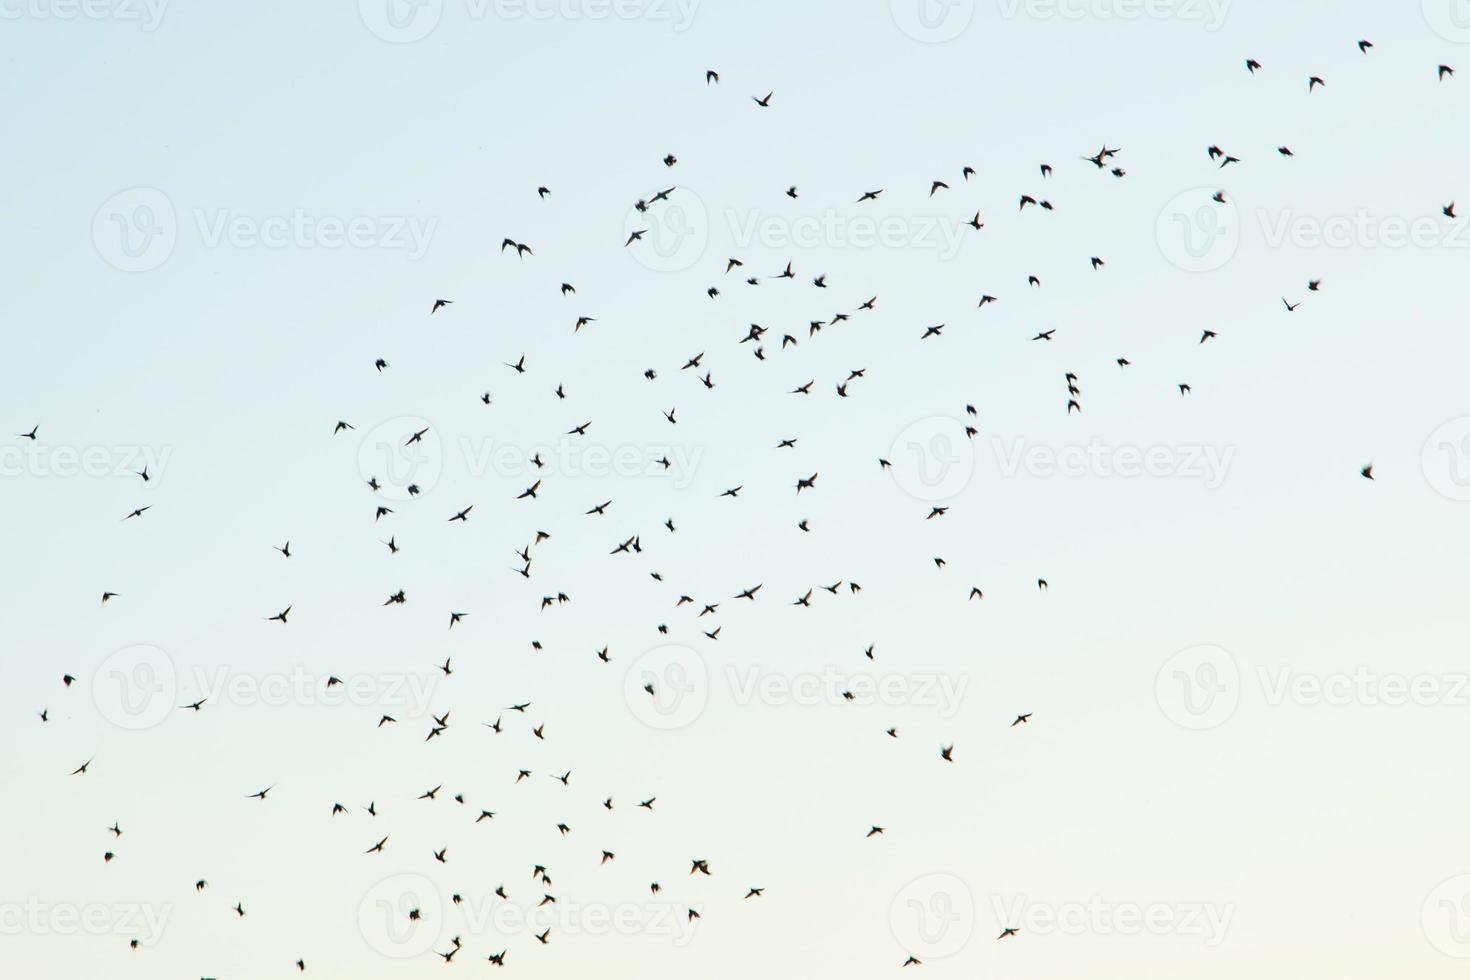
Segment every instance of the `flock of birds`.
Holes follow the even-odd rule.
[[[730,341],[732,350],[744,350],[760,362],[815,337],[823,330],[876,309],[879,296],[865,294],[863,299],[806,324],[806,337],[783,331],[774,343],[769,328],[754,324]],[[703,600],[673,589],[674,609],[688,607],[699,632],[711,642],[720,639],[719,616],[726,604],[770,602],[771,597],[763,582],[755,582],[729,596]],[[435,953],[447,965],[472,956],[501,968],[556,943],[552,929],[532,934],[536,944],[523,949],[491,948],[472,950],[456,936]],[[1123,149],[1104,144],[1095,153],[1079,155],[1082,161],[1118,180],[1128,178],[1119,161]],[[533,550],[553,535],[533,525],[526,534],[530,542],[518,550],[517,574],[530,581],[538,559]],[[707,391],[717,386],[702,350],[672,364],[675,373],[692,372]],[[533,704],[527,700],[508,703],[501,716],[479,723],[498,736],[510,730],[509,718],[525,719]],[[550,865],[526,861],[543,905],[557,902]],[[356,845],[365,861],[379,858],[399,843],[389,828]],[[442,791],[457,803],[466,804],[466,796],[440,784],[425,789],[415,800],[395,801],[383,809],[389,814],[401,804],[433,803]],[[1247,164],[1243,157],[1213,144],[1205,151],[1218,172]],[[1082,412],[1082,393],[1077,373],[1065,374],[1067,415]],[[731,897],[749,901],[761,899],[767,886],[739,879],[729,885]],[[763,278],[745,272],[745,261],[733,255],[723,262],[723,276],[739,273],[747,286],[760,287]],[[499,251],[525,261],[536,257],[532,244],[504,236]],[[701,855],[687,855],[687,877],[714,877],[717,865]],[[677,184],[634,203],[640,215],[672,199],[679,191]],[[1054,206],[1043,193],[1019,193],[1018,210],[1052,211]],[[117,822],[99,822],[114,843],[101,855],[104,863],[112,863],[125,832]],[[395,509],[381,499],[372,504],[370,528],[392,524]],[[866,369],[857,369],[833,383],[837,397],[850,397],[851,386],[866,379]],[[262,612],[259,619],[290,629],[293,604]],[[433,741],[452,728],[450,711],[434,716],[423,740]],[[611,554],[640,554],[645,549],[641,532],[618,541]],[[603,866],[620,858],[613,850],[595,846],[578,859]],[[70,771],[72,777],[82,779],[106,760],[105,748]],[[817,489],[820,473],[797,474],[792,487],[797,496]],[[466,523],[478,516],[474,503],[443,514],[448,523]],[[830,594],[860,594],[861,586],[856,581],[839,581],[819,586]],[[428,305],[428,316],[454,316],[454,299],[439,297]],[[324,819],[346,814],[354,808],[324,797],[320,803]],[[270,806],[275,784],[239,795],[258,805]],[[534,600],[543,609],[571,602],[565,591],[551,591]],[[750,97],[757,111],[780,111],[774,92]],[[503,362],[518,377],[533,373],[524,354]],[[776,451],[796,450],[799,437],[782,433],[770,442]],[[214,708],[207,696],[177,706],[179,711],[196,713]],[[854,840],[879,837],[888,829],[881,825],[853,828]],[[403,448],[422,443],[430,428],[401,432]],[[585,438],[596,422],[592,418],[565,431],[564,438]],[[856,207],[880,199],[883,188],[864,189],[852,200]],[[497,812],[475,806],[466,818],[476,824],[496,819]],[[408,589],[400,588],[380,600],[384,607],[408,603]],[[1017,729],[1033,721],[1030,709],[998,722]],[[518,500],[536,500],[544,482],[539,477],[516,496]],[[930,199],[953,190],[948,181],[934,178],[927,189]],[[942,337],[944,323],[925,326],[917,332],[920,341]],[[593,518],[604,516],[615,501],[594,501],[584,515]],[[958,764],[955,744],[945,744],[937,750],[942,763]],[[635,229],[623,243],[624,248],[643,247],[647,229]],[[154,505],[143,505],[122,516],[123,521],[146,520]],[[342,418],[329,428],[332,438],[354,431],[355,424]],[[797,397],[813,397],[815,378],[786,391]],[[1309,75],[1305,95],[1313,96],[1328,83],[1319,75]],[[778,601],[810,607],[813,589]],[[453,629],[472,612],[448,610],[446,628]],[[506,776],[517,785],[536,776],[532,770],[520,768]],[[772,276],[778,280],[796,280],[794,264],[788,262]],[[923,520],[943,519],[951,507],[932,504]],[[526,736],[544,741],[544,724],[524,724]],[[446,847],[421,856],[442,865],[450,861]],[[1031,341],[1052,342],[1058,338],[1056,328],[1038,331]],[[1441,63],[1433,72],[1441,83],[1453,77],[1455,69]],[[40,424],[16,436],[34,442],[44,438]],[[294,558],[290,540],[273,546],[284,561]],[[380,539],[390,555],[400,552],[397,534]],[[654,812],[658,796],[649,796],[635,803],[638,810]],[[965,223],[978,234],[987,226],[978,211]],[[996,940],[1018,937],[1019,926],[1005,923]],[[1267,69],[1253,57],[1243,63],[1251,77]],[[824,273],[810,279],[810,289],[832,289]],[[100,593],[103,606],[120,599],[122,594],[109,588]],[[595,322],[594,316],[577,316],[573,335]],[[455,674],[452,658],[436,666],[446,680]],[[1038,165],[1042,182],[1057,178],[1050,163]],[[569,786],[573,770],[543,774]],[[354,807],[371,818],[378,818],[378,802]],[[977,172],[969,165],[957,169],[960,182],[969,182]],[[1103,257],[1088,256],[1091,269],[1101,274],[1107,265]],[[655,383],[661,376],[657,365],[643,371],[644,382]],[[1002,300],[987,292],[978,298],[979,310]],[[918,967],[923,961],[911,952],[895,965]],[[966,600],[983,601],[984,593],[978,585],[970,585]],[[718,496],[736,499],[745,487],[738,485],[724,489]],[[672,515],[664,522],[661,533],[675,534],[679,527]],[[381,729],[399,721],[386,712],[375,723]],[[1446,220],[1457,220],[1453,202],[1440,207]],[[1217,340],[1217,331],[1204,328],[1198,344]],[[195,892],[205,893],[210,881],[202,876],[192,884]],[[372,365],[379,373],[392,369],[386,358],[377,358]],[[720,74],[712,69],[705,74],[705,85],[720,84]],[[1320,291],[1323,281],[1314,278],[1305,283],[1308,294]],[[1373,43],[1364,39],[1356,44],[1363,56],[1371,55]],[[671,172],[679,162],[671,152],[660,161]],[[80,682],[68,671],[60,680],[68,690]],[[367,480],[367,490],[376,494],[383,486],[375,476]],[[662,414],[669,425],[679,424],[675,407]],[[1281,298],[1286,311],[1295,312],[1303,302]],[[559,285],[562,297],[577,294],[572,282]],[[691,922],[703,913],[691,902],[685,914]],[[722,289],[712,284],[706,291],[710,300],[719,300]],[[662,893],[664,886],[654,879],[647,886],[651,895]],[[572,398],[560,383],[553,391],[560,401]],[[552,196],[552,189],[542,185],[533,191],[542,199]],[[237,918],[246,916],[245,906],[237,901],[231,906]],[[1117,369],[1126,370],[1132,362],[1125,356],[1116,357]],[[1180,396],[1190,395],[1191,385],[1184,381],[1176,385]],[[1371,462],[1359,470],[1362,478],[1374,479]],[[547,465],[538,453],[528,461],[539,470]],[[599,661],[610,662],[608,647],[595,651]],[[503,883],[495,888],[496,897],[507,899],[508,890]],[[555,826],[563,837],[572,832],[566,821]],[[783,191],[794,200],[801,193],[794,184]],[[485,405],[493,403],[491,393],[474,393]],[[892,462],[880,456],[871,464],[886,469]],[[1296,155],[1284,144],[1277,151],[1285,159]],[[616,806],[611,795],[600,804],[609,812]],[[304,956],[293,963],[298,971],[309,969]],[[146,467],[135,474],[142,482],[152,479]],[[312,793],[311,787],[283,788],[287,792]],[[40,722],[50,722],[50,710],[38,710]],[[1038,577],[1035,588],[1045,592],[1049,582]],[[1213,196],[1218,204],[1227,201],[1223,188]],[[898,728],[887,727],[886,736],[898,739]],[[1028,287],[1040,288],[1040,279],[1031,275]],[[966,404],[965,414],[973,420],[977,409]],[[670,626],[659,622],[657,633],[669,634]],[[419,910],[405,912],[407,920],[418,920]],[[650,697],[657,693],[653,682],[643,688]],[[965,433],[974,437],[979,428],[969,423]],[[944,568],[944,557],[933,556],[933,565]],[[862,653],[869,661],[875,658],[871,645]],[[335,675],[327,680],[328,687],[343,682]],[[410,499],[420,493],[412,484],[407,489]],[[654,571],[651,578],[663,583],[662,573]],[[666,468],[672,463],[666,458],[656,461]],[[575,528],[555,533],[582,534]],[[799,529],[811,531],[804,519]]]

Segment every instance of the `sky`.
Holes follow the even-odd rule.
[[[1459,977],[1470,954],[1470,870],[1461,746],[1470,697],[1462,559],[1470,540],[1470,412],[1463,383],[1470,228],[1440,209],[1470,195],[1464,83],[1434,69],[1470,61],[1470,9],[1454,2],[1175,0],[386,0],[210,5],[164,0],[1,0],[8,233],[0,237],[0,496],[3,512],[0,774],[12,797],[0,813],[0,965],[27,978],[267,977],[306,974],[379,980],[419,975],[462,939],[453,964],[544,977],[893,976],[911,954],[922,977]],[[1121,179],[1084,161],[1105,146]],[[764,325],[763,362],[740,339]],[[1220,170],[1211,144],[1243,161]]]

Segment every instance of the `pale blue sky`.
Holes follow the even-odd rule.
[[[1470,948],[1469,857],[1462,853],[1466,522],[1466,230],[1439,209],[1470,194],[1464,84],[1433,69],[1470,61],[1452,3],[960,0],[921,24],[904,0],[435,3],[214,4],[4,3],[6,179],[0,489],[6,512],[0,771],[13,799],[0,815],[0,964],[25,977],[286,976],[416,977],[460,934],[465,970],[508,947],[507,967],[545,977],[892,976],[912,951],[928,977],[1458,977]],[[559,911],[550,946],[487,926],[501,882],[517,907],[553,890],[563,908],[607,910],[635,923],[599,936]],[[402,874],[427,876],[440,913],[395,947],[375,903],[400,898]],[[117,684],[159,667],[172,705],[212,697],[202,712],[121,709]],[[427,425],[424,457],[375,498],[364,479],[389,476],[378,448]],[[1162,915],[1161,936],[1123,926],[1047,927],[1086,906]],[[878,307],[807,338],[807,324],[876,296]],[[1432,704],[1390,704],[1383,678],[1416,682]],[[66,911],[102,908],[94,934],[64,936]],[[1184,698],[1181,678],[1219,682],[1222,704]],[[889,685],[875,704],[833,696],[867,678]],[[752,322],[768,327],[764,364],[738,342]],[[1118,146],[1119,181],[1079,159]],[[323,700],[327,674],[358,684],[343,704]],[[1083,415],[1066,415],[1065,372],[1078,374]],[[1367,673],[1339,705],[1312,694]],[[1220,172],[1204,153],[1212,143],[1245,160]],[[978,410],[976,440],[953,437],[969,403]],[[512,571],[538,528],[531,582]],[[679,366],[701,351],[715,390]],[[425,745],[431,715],[450,710],[450,729]],[[631,204],[674,186],[645,220]],[[670,700],[644,702],[646,671]],[[636,532],[642,555],[607,554]],[[1022,192],[1057,205],[1016,212]],[[1216,188],[1231,204],[1198,215]],[[832,387],[860,367],[845,401]],[[756,604],[729,598],[761,581]]]

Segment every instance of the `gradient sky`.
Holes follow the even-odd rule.
[[[1439,209],[1469,195],[1465,80],[1435,81],[1435,65],[1469,63],[1470,21],[1449,3],[978,0],[974,3],[574,0],[190,4],[3,2],[9,202],[1,262],[0,498],[5,502],[0,772],[11,798],[0,814],[0,965],[27,978],[287,977],[418,977],[459,934],[467,971],[504,947],[516,975],[554,977],[892,976],[911,952],[927,977],[1460,977],[1470,946],[1464,731],[1470,712],[1463,555],[1470,544],[1470,410],[1463,378],[1470,232]],[[543,947],[490,901],[501,883],[517,909],[556,892],[552,944]],[[876,296],[879,305],[808,339],[806,324]],[[407,901],[434,913],[409,935],[387,929]],[[752,322],[769,327],[763,364],[738,342]],[[1119,181],[1079,158],[1118,146]],[[1083,414],[1065,414],[1067,371],[1078,374]],[[1245,160],[1222,172],[1205,155],[1213,143]],[[679,365],[702,351],[713,391]],[[869,682],[885,693],[850,704],[839,693]],[[513,573],[537,529],[531,582]],[[422,454],[400,455],[402,439],[427,425]],[[1050,199],[1057,210],[1015,209],[1022,192]],[[631,203],[674,186],[646,218]],[[607,554],[638,533],[641,555]],[[431,712],[451,726],[425,745]]]

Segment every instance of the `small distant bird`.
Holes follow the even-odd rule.
[[[1373,471],[1373,465],[1371,463],[1361,468],[1360,475],[1364,478],[1370,480],[1374,480]]]

